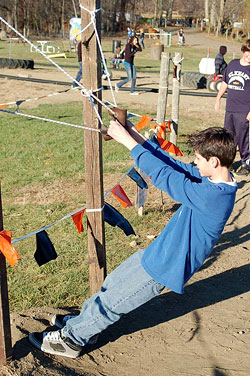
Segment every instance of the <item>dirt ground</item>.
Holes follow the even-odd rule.
[[[250,229],[249,219],[250,205],[249,199],[250,189],[250,176],[237,178],[239,186],[234,210],[217,245],[212,254],[200,271],[192,278],[186,287],[184,296],[166,290],[158,297],[123,318],[117,323],[101,334],[97,345],[87,348],[84,354],[76,360],[46,355],[32,348],[27,339],[28,332],[41,331],[48,328],[51,316],[57,311],[48,307],[11,314],[13,350],[13,360],[6,366],[0,367],[0,375],[5,376],[49,375],[57,376],[62,375],[75,376],[79,375],[126,376],[144,375],[161,376],[250,376],[250,359],[249,355],[250,341]],[[52,93],[63,89],[49,84],[38,84],[0,79],[1,90],[0,103],[8,102]],[[223,125],[225,100],[222,105],[221,112],[215,116],[214,109],[215,98],[181,96],[180,111],[195,117],[198,113],[203,112],[205,117],[211,119],[211,125]],[[131,97],[128,92],[119,92],[116,96],[118,103],[133,108],[133,103],[156,112],[157,94],[145,92],[136,97]],[[64,74],[43,68],[28,72],[1,69],[1,74],[28,74],[35,78],[48,78],[66,81]],[[67,93],[22,104],[28,107],[44,103],[64,103],[81,98],[79,91],[71,90]],[[222,41],[209,38],[204,34],[190,32],[186,38],[189,44],[218,47]],[[138,85],[157,86],[159,76],[153,75],[138,74]],[[103,96],[106,100],[112,100],[111,91],[104,91]],[[77,307],[67,307],[60,312],[71,312]],[[120,79],[123,73],[115,72],[114,79]],[[171,94],[169,98],[168,111],[171,106]],[[69,72],[75,77],[76,69]]]

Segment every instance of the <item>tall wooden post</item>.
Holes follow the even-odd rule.
[[[180,53],[175,53],[175,57],[173,59],[174,66],[173,77],[173,81],[172,102],[172,113],[171,117],[172,119],[171,126],[170,141],[176,145],[177,143],[178,126],[179,116],[179,108],[180,94],[181,72],[181,66],[182,54]]]
[[[7,278],[6,261],[4,256],[0,251],[0,365],[4,365],[7,361],[12,355],[12,351],[11,332],[10,323],[9,304],[8,293]],[[3,219],[2,211],[1,188],[1,184],[0,186],[0,231],[4,230],[3,229]]]
[[[170,53],[168,53],[162,52],[161,57],[160,79],[159,86],[158,100],[157,111],[157,123],[161,123],[165,121],[166,109],[167,104],[168,88],[169,67],[170,63]]]
[[[84,135],[85,153],[85,172],[86,194],[86,208],[91,211],[87,211],[87,221],[88,243],[90,291],[92,295],[99,290],[104,280],[106,273],[105,237],[104,228],[104,220],[102,208],[104,204],[102,153],[102,138],[100,132],[85,131]],[[82,35],[82,78],[83,86],[90,90],[96,90],[101,87],[101,57],[94,31],[93,25],[89,26]],[[83,117],[85,126],[95,128],[100,128],[101,126],[94,109],[88,98],[84,97],[83,102]],[[80,0],[83,7],[91,11],[100,8],[100,0]],[[91,14],[82,8],[81,13],[81,25],[82,29],[88,25],[91,20]],[[96,26],[100,36],[100,29],[101,19],[100,12],[96,12]],[[100,91],[94,93],[100,100],[102,97],[102,92]],[[101,117],[101,106],[98,102],[98,112]]]

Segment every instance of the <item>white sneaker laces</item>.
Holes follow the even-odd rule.
[[[61,336],[61,334],[59,330],[57,331],[47,332],[44,337],[44,339],[48,340],[49,341],[55,341],[62,342],[63,340]]]

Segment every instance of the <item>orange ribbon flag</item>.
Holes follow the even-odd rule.
[[[11,243],[11,238],[12,234],[10,231],[4,230],[0,232],[0,250],[3,254],[12,267],[15,265],[20,258],[17,252],[14,248]]]
[[[84,231],[82,222],[82,218],[84,213],[86,209],[83,209],[83,210],[72,215],[72,218],[75,225],[79,234]]]
[[[148,117],[147,115],[143,115],[141,119],[137,125],[134,127],[139,131],[146,127],[153,119]]]
[[[169,141],[165,140],[158,136],[157,135],[157,139],[161,148],[162,149],[167,152],[170,153],[172,153],[178,156],[183,156],[183,154],[181,150],[175,145]]]
[[[128,206],[132,206],[132,204],[130,200],[124,191],[122,187],[118,184],[117,186],[113,188],[111,192],[114,196],[122,205],[125,209]]]
[[[171,121],[167,121],[167,125],[169,132],[172,132],[171,127]]]
[[[167,126],[166,123],[162,122],[161,125],[160,125],[157,127],[158,133],[157,135],[164,139],[165,139],[166,127]]]

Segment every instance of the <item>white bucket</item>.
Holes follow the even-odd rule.
[[[213,58],[202,58],[199,64],[199,70],[201,74],[214,74],[215,72],[215,59]]]

